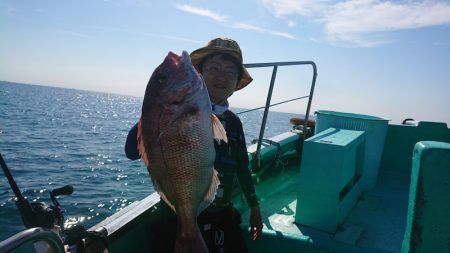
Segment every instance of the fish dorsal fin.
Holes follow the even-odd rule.
[[[137,147],[140,155],[144,162],[145,166],[149,167],[148,166],[149,162],[146,151],[143,139],[142,130],[142,119],[140,119],[137,126],[137,139],[138,145]]]
[[[220,121],[215,114],[212,114],[211,118],[212,122],[214,137],[214,139],[218,141],[219,145],[220,143],[221,139],[222,140],[227,143],[228,143],[228,141],[225,129],[224,128]]]
[[[211,184],[202,201],[199,206],[197,215],[199,214],[209,206],[213,201],[217,192],[218,187],[220,183],[218,176],[218,172],[213,168],[213,172]]]

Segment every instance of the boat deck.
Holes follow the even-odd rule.
[[[378,176],[377,185],[371,190],[362,194],[358,201],[336,233],[332,234],[295,223],[295,213],[297,201],[297,194],[296,189],[298,174],[298,164],[284,169],[288,170],[267,180],[261,184],[257,185],[257,191],[259,195],[264,197],[261,201],[260,207],[263,217],[264,229],[270,232],[290,237],[309,239],[315,242],[319,241],[329,245],[346,245],[355,247],[361,250],[366,249],[370,252],[400,252],[406,223],[406,216],[408,204],[410,176],[390,170],[381,170]],[[242,208],[243,222],[243,227],[248,228],[249,208]]]

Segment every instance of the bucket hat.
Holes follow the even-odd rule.
[[[235,58],[240,65],[241,71],[241,77],[236,86],[236,90],[240,90],[249,84],[253,79],[248,72],[244,66],[243,61],[241,49],[236,41],[228,38],[215,38],[208,42],[206,46],[198,49],[194,51],[190,54],[191,60],[194,66],[199,70],[199,64],[201,64],[204,58],[209,55],[215,53],[222,53],[227,54]]]

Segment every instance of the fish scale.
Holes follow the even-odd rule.
[[[226,141],[226,133],[217,117],[212,114],[211,105],[207,89],[202,77],[196,72],[187,53],[184,50],[180,57],[170,51],[161,65],[156,68],[151,77],[147,86],[143,102],[141,119],[138,124],[138,141],[139,151],[149,171],[155,189],[161,197],[175,212],[177,216],[178,224],[174,248],[174,252],[208,252],[197,224],[197,215],[209,205],[214,199],[219,182],[216,172],[213,167],[215,158],[214,138]]]

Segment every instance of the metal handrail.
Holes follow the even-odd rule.
[[[289,102],[295,101],[301,99],[307,98],[310,96],[304,96],[300,97],[286,100],[273,104],[272,104],[268,107],[271,107],[282,104]],[[257,110],[264,109],[265,107],[266,106],[263,106],[259,107],[243,111],[237,112],[235,113],[238,114],[242,114],[250,112]]]
[[[41,247],[36,243],[41,242],[45,242],[45,248],[52,251],[46,251],[48,252],[61,253],[65,253],[64,247],[60,237],[52,231],[38,227],[34,228],[31,228],[20,232],[9,238],[5,240],[0,242],[0,252],[12,252],[18,250],[22,247],[27,247],[33,245],[36,247]],[[35,252],[43,252],[36,249],[35,247]],[[32,245],[27,245],[28,242]]]
[[[269,108],[276,105],[304,98],[308,98],[308,102],[304,119],[302,135],[299,141],[300,153],[300,160],[301,158],[303,143],[306,137],[307,123],[309,119],[310,110],[313,96],[317,74],[317,69],[316,64],[312,61],[293,61],[291,62],[281,62],[259,63],[243,64],[247,68],[273,67],[273,69],[270,84],[265,106],[245,111],[239,113],[243,113],[260,109],[264,108],[264,113],[257,145],[257,149],[255,155],[257,166],[260,169],[260,152],[264,134]],[[272,93],[276,77],[277,71],[279,66],[291,66],[294,65],[311,65],[313,68],[313,76],[309,95],[298,98],[288,100],[271,105],[270,102],[272,97]]]

